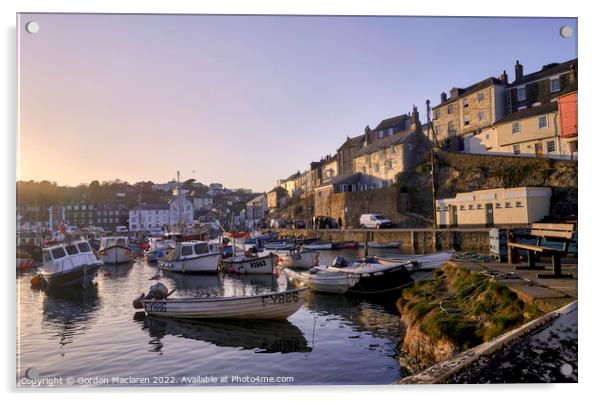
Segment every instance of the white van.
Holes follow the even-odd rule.
[[[379,214],[373,214],[362,214],[360,218],[360,226],[363,228],[376,228],[378,229],[387,227],[391,227],[391,221]]]
[[[117,226],[115,230],[115,232],[120,233],[126,233],[128,232],[128,228],[125,226]]]

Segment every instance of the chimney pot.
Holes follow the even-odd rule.
[[[515,66],[515,81],[522,79],[523,75],[523,68],[522,63],[521,65],[517,59]]]
[[[441,95],[441,101],[442,103],[446,101],[447,100],[447,96],[446,92],[442,92]]]

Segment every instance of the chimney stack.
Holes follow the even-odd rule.
[[[571,64],[569,70],[568,78],[569,84],[576,82],[577,78],[577,70],[574,64]]]
[[[508,76],[506,70],[503,70],[503,72],[499,79],[504,85],[508,84]]]
[[[421,128],[421,124],[419,120],[419,114],[416,105],[413,105],[412,116],[411,129],[412,131],[416,131]]]
[[[515,66],[515,82],[523,78],[523,68],[522,63],[521,65],[517,59]]]
[[[442,92],[441,95],[441,103],[445,102],[447,100],[447,96],[446,92]]]
[[[368,124],[365,128],[364,139],[364,146],[366,146],[370,144],[370,128]]]

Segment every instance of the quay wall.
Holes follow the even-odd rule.
[[[447,250],[452,249],[462,252],[468,252],[489,253],[489,229],[485,228],[463,229],[439,229],[435,230],[423,228],[415,229],[392,229],[374,230],[352,229],[322,229],[318,230],[302,229],[278,229],[274,230],[282,237],[303,237],[307,238],[316,237],[323,241],[339,242],[344,241],[356,241],[362,243],[366,241],[386,242],[401,241],[401,248],[404,253],[422,253],[434,251],[433,246],[433,233],[436,238],[436,250]]]

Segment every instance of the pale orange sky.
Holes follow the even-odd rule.
[[[204,183],[220,182],[229,187],[248,187],[260,192],[271,189],[278,179],[308,168],[310,162],[336,150],[348,135],[359,135],[367,124],[374,128],[382,119],[411,111],[413,103],[418,106],[424,121],[424,102],[428,98],[436,104],[440,93],[454,86],[466,86],[490,76],[499,76],[504,68],[512,76],[514,61],[520,59],[527,73],[539,69],[543,64],[576,58],[576,34],[569,40],[560,38],[558,27],[570,24],[576,33],[576,19],[486,18],[275,17],[150,15],[20,14],[19,24],[19,120],[18,179],[48,180],[70,185],[118,178],[130,182],[145,180],[164,182],[173,178],[180,169],[183,179],[194,178]],[[40,23],[40,31],[34,35],[24,32],[24,24],[32,19]],[[465,51],[466,38],[471,38],[470,46],[484,51]]]

